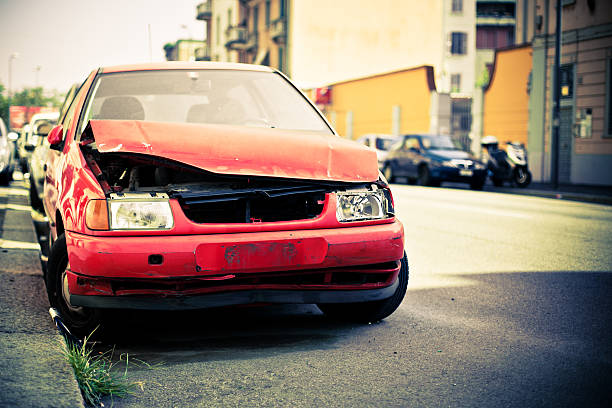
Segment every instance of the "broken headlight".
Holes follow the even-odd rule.
[[[336,217],[339,222],[370,220],[382,219],[394,215],[390,211],[390,202],[384,190],[366,191],[361,190],[359,191],[353,191],[337,192],[337,202]]]
[[[108,200],[111,230],[124,230],[129,229],[148,230],[171,229],[174,225],[173,215],[167,195],[163,194],[148,195],[144,196],[139,194],[122,194],[124,195],[111,194],[111,198]]]

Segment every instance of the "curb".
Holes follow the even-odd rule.
[[[40,257],[41,253],[31,215],[26,181],[13,181],[9,187],[0,189],[0,205],[3,215],[0,219],[0,278],[2,282],[0,289],[0,390],[0,406],[41,407],[84,407],[84,402],[71,366],[61,353],[61,346],[64,341],[46,312],[49,307],[43,280]]]

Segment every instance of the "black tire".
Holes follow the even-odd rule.
[[[482,190],[484,186],[486,179],[475,179],[477,180],[473,180],[470,184],[470,188],[473,190]]]
[[[419,185],[424,186],[430,186],[432,182],[429,169],[426,165],[421,165],[418,169],[418,176],[417,181]]]
[[[7,171],[0,173],[0,185],[3,186],[7,186],[9,185],[11,180],[12,180],[12,172],[9,172],[7,168]]]
[[[340,320],[362,323],[377,322],[391,315],[400,305],[406,293],[409,276],[409,269],[406,254],[401,260],[401,266],[398,278],[399,283],[393,295],[389,298],[377,301],[354,303],[318,304],[318,306],[324,314],[332,318]]]
[[[513,176],[513,180],[516,185],[521,188],[525,188],[526,187],[530,184],[531,180],[531,174],[527,168],[521,167],[517,167],[514,169]]]
[[[502,187],[504,182],[503,181],[503,180],[499,178],[494,177],[493,176],[492,181],[494,185],[494,186],[498,187]]]
[[[30,202],[32,208],[42,213],[44,210],[42,201],[39,196],[36,187],[35,183],[33,179],[30,179],[30,186],[29,190]]]
[[[394,174],[393,176],[393,172],[392,167],[390,163],[386,163],[383,169],[383,174],[389,183],[394,183],[396,180]]]
[[[67,282],[65,278],[68,265],[68,258],[65,235],[61,234],[54,243],[50,251],[47,265],[46,282],[48,296],[51,306],[57,309],[64,323],[70,330],[73,335],[79,338],[90,335],[101,323],[101,315],[100,310],[83,307],[74,306],[70,304],[67,294]],[[99,334],[101,330],[97,329],[95,334]]]

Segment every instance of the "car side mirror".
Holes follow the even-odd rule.
[[[14,141],[18,140],[19,136],[20,135],[15,132],[9,132],[8,134],[8,138],[10,141]]]
[[[50,148],[56,150],[61,150],[61,146],[64,136],[63,126],[59,125],[53,128],[49,133],[47,137],[47,139],[50,145]]]

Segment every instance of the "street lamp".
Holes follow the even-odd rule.
[[[10,54],[8,61],[8,109],[7,116],[9,123],[8,125],[10,129],[10,108],[12,101],[12,62],[13,60],[18,58],[19,56],[18,52],[14,52]]]

